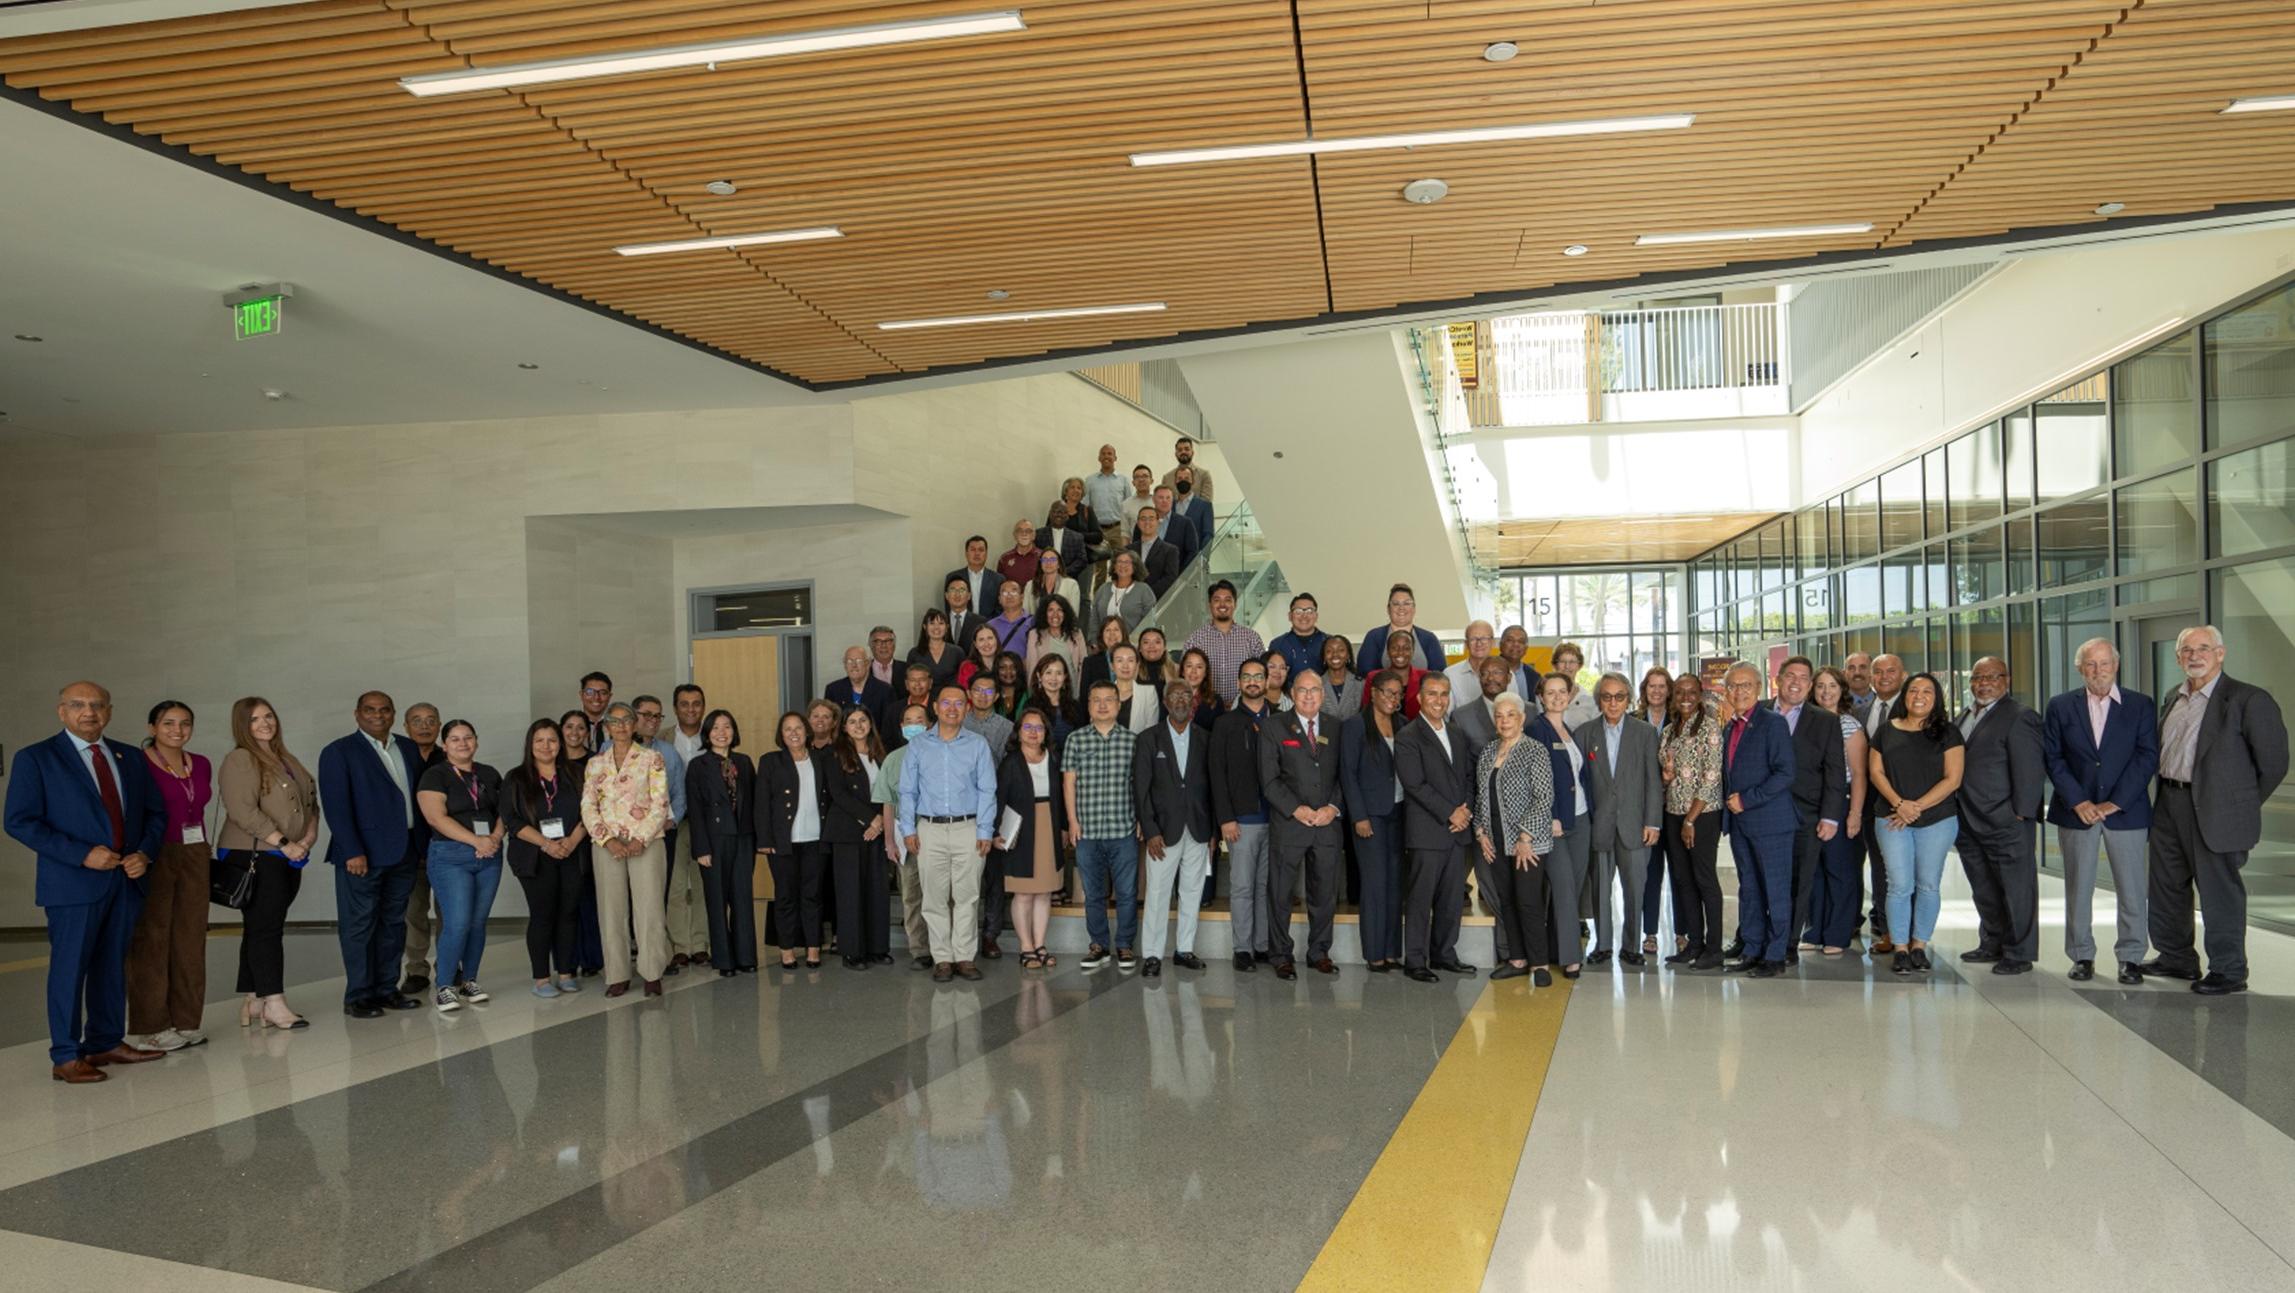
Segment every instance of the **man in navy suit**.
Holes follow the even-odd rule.
[[[2069,977],[2079,982],[2093,979],[2096,948],[2092,928],[2092,901],[2099,851],[2107,858],[2115,880],[2117,981],[2130,986],[2143,982],[2139,967],[2147,951],[2147,837],[2153,821],[2148,787],[2159,763],[2157,719],[2151,697],[2116,685],[2120,656],[2111,640],[2096,637],[2079,646],[2075,663],[2085,685],[2049,700],[2043,728],[2043,759],[2055,793],[2046,818],[2055,826],[2065,869],[2065,953],[2074,964]]]
[[[1208,498],[1193,492],[1195,477],[1193,467],[1179,466],[1173,472],[1174,513],[1184,517],[1194,526],[1200,545],[1208,546],[1215,534],[1216,524],[1212,506]]]
[[[47,984],[53,1079],[73,1085],[105,1081],[105,1066],[161,1059],[164,1053],[125,1044],[126,992],[124,965],[142,902],[141,878],[162,842],[167,813],[145,759],[132,747],[102,738],[113,709],[108,691],[86,680],[63,688],[57,709],[64,731],[18,751],[5,798],[5,831],[37,856],[35,900],[46,912],[51,951]]]
[[[1793,859],[1798,819],[1792,793],[1797,767],[1788,723],[1775,710],[1758,706],[1762,675],[1754,665],[1740,661],[1726,674],[1725,693],[1735,715],[1724,733],[1723,831],[1730,836],[1732,857],[1739,876],[1740,927],[1745,957],[1725,968],[1765,979],[1782,973],[1791,942]]]
[[[420,850],[427,832],[421,830],[414,797],[423,764],[418,746],[392,731],[396,705],[388,694],[372,690],[359,697],[355,717],[358,730],[328,745],[321,753],[318,777],[323,814],[331,836],[326,861],[341,868],[335,884],[339,940],[346,972],[345,1013],[357,1018],[379,1018],[386,1009],[412,1010],[421,1003],[398,991],[398,972],[405,939],[405,913],[415,880],[425,862]],[[453,967],[439,966],[441,982]]]

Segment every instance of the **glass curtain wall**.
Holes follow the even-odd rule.
[[[1586,657],[1580,684],[1587,687],[1604,672],[1615,671],[1637,681],[1654,664],[1678,673],[1685,656],[1685,573],[1681,565],[1603,568],[1581,567],[1503,572],[1495,600],[1499,628],[1521,625],[1536,648],[1549,648],[1564,640],[1579,643]]]
[[[1965,706],[1968,664],[1987,654],[2008,660],[2017,696],[2032,706],[2080,684],[2071,662],[2079,642],[2098,636],[2115,640],[2123,656],[2122,684],[2158,696],[2175,683],[2172,634],[2188,624],[2215,623],[2226,635],[2229,673],[2275,689],[2295,709],[2295,559],[2295,282],[2284,282],[2149,349],[1703,554],[1688,566],[1691,654],[1761,659],[1777,645],[1832,663],[1854,652],[1896,652],[1911,670],[1933,670]],[[2245,870],[2254,918],[2295,930],[2295,784],[2265,804],[2264,840]]]

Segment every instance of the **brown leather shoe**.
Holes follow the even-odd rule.
[[[998,943],[993,941],[985,941],[981,949],[981,953],[985,958],[993,960],[1003,958],[1003,953]]]
[[[102,1053],[81,1057],[87,1063],[98,1068],[113,1064],[130,1064],[156,1061],[165,1057],[166,1052],[139,1048],[123,1043]]]
[[[616,998],[626,994],[630,986],[629,981],[622,981],[617,983],[609,984],[606,988],[604,994],[607,998]]]
[[[1897,949],[1895,944],[1886,938],[1882,938],[1872,943],[1868,950],[1874,956],[1893,954]]]
[[[939,962],[934,965],[931,975],[932,981],[943,983],[950,981],[954,977],[955,969],[953,963],[945,962]]]
[[[108,1075],[99,1068],[81,1058],[51,1067],[51,1076],[53,1080],[70,1084],[87,1084],[98,1083],[108,1080]]]
[[[954,969],[956,975],[969,981],[977,981],[983,979],[983,974],[972,961],[957,962]]]
[[[662,995],[663,985],[659,979],[644,981],[644,995],[648,997],[658,997]]]
[[[1328,957],[1315,959],[1311,964],[1313,969],[1320,973],[1327,975],[1335,975],[1338,971],[1334,963]]]

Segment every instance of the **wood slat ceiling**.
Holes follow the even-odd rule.
[[[2295,5],[2283,0],[1662,0],[1018,0],[1027,32],[428,99],[398,89],[404,75],[978,11],[986,0],[848,6],[828,0],[320,0],[306,4],[0,41],[0,77],[10,87],[125,127],[797,379],[827,384],[1425,302],[2091,221],[2098,202],[2125,201],[2129,214],[2177,214],[2229,203],[2295,201],[2295,113],[2221,117],[2216,110],[2237,96],[2295,91]],[[1684,111],[1699,114],[1691,130],[1145,169],[1126,154],[1161,148]],[[875,324],[901,318],[1161,300],[1165,313],[896,333]],[[817,224],[840,225],[843,240],[633,259],[611,255],[612,245]],[[1870,220],[1872,235],[1635,249],[1638,233]],[[1452,187],[1437,207],[1403,203],[1401,186],[1431,174]],[[1504,65],[1478,57],[1497,38],[1522,48]],[[732,198],[704,192],[718,178],[741,186]]]
[[[1615,518],[1520,519],[1474,525],[1468,537],[1478,562],[1492,568],[1686,561],[1774,519],[1778,514],[1756,512],[1638,517],[1622,522]]]

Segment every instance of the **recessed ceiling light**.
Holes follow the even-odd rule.
[[[1694,114],[1683,113],[1643,117],[1536,123],[1397,134],[1131,153],[1129,162],[1137,167],[1449,145],[1510,140],[1680,129],[1693,124]]]
[[[1587,255],[1589,248],[1583,244],[1569,244],[1562,249],[1562,254],[1568,257],[1577,257]]]
[[[408,92],[421,97],[613,76],[666,69],[700,67],[781,56],[880,46],[954,37],[1025,31],[1020,13],[1007,10],[924,20],[846,27],[714,43],[661,47],[602,57],[561,59],[404,77],[398,83]]]
[[[2101,216],[2108,216],[2116,214],[2124,210],[2126,204],[2115,201],[2103,203],[2094,208],[2094,214]]]
[[[963,316],[953,316],[884,322],[877,324],[879,330],[901,330],[1006,323],[1018,323],[1109,315],[1160,312],[1167,308],[1162,301],[1130,304],[1084,307]]]
[[[281,389],[273,388],[266,388],[262,390],[263,397],[268,401],[281,401],[287,398],[287,392]]]
[[[613,248],[615,253],[625,256],[654,255],[698,250],[841,238],[840,228],[829,226],[748,234],[711,237],[655,243],[621,245]]]
[[[1401,192],[1404,199],[1414,204],[1427,205],[1440,201],[1449,191],[1448,183],[1438,178],[1424,178],[1407,183]]]
[[[519,369],[531,371],[540,369],[540,365],[528,362],[520,362],[516,365]]]
[[[999,301],[1008,299],[1010,295],[1009,291],[1004,289],[990,289],[986,294],[987,299]]]
[[[2254,97],[2237,99],[2219,111],[2219,115],[2284,110],[2295,110],[2295,94]]]
[[[1486,45],[1481,55],[1484,60],[1493,63],[1502,63],[1512,59],[1519,53],[1519,47],[1515,42],[1502,40]]]
[[[704,187],[706,192],[718,196],[730,196],[738,193],[738,188],[733,182],[721,179],[708,182]]]
[[[1874,228],[1870,222],[1849,223],[1641,235],[1636,240],[1636,246],[1656,246],[1700,243],[1812,237],[1868,233]]]
[[[20,342],[35,343],[43,342],[44,338],[38,335],[18,333],[20,334],[14,334],[14,339]]]

